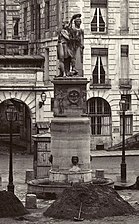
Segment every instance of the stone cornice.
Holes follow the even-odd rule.
[[[87,39],[93,39],[91,40],[96,39],[139,39],[139,35],[129,35],[125,36],[117,35],[104,35],[106,36],[102,35],[85,35],[84,38]]]
[[[34,86],[19,86],[21,85],[15,86],[8,86],[0,85],[0,91],[33,91],[31,92],[35,91],[34,92],[38,91],[42,92],[43,91],[47,91],[45,92],[49,91],[53,91],[53,87],[51,86],[46,86],[48,87],[44,86],[43,87],[41,86],[36,86],[38,87]]]

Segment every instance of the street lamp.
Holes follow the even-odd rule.
[[[125,112],[127,109],[126,98],[124,99],[125,98],[121,99],[119,104],[120,106],[120,111],[122,111],[123,126],[122,141],[122,154],[121,169],[121,181],[122,183],[126,183],[126,169],[125,154]]]
[[[14,192],[13,177],[13,154],[12,150],[13,152],[12,147],[12,136],[13,120],[14,122],[17,118],[17,112],[12,102],[11,101],[7,104],[6,117],[8,122],[9,120],[10,124],[10,146],[9,151],[10,149],[9,154],[9,182],[7,187],[8,191],[12,192],[13,194]]]

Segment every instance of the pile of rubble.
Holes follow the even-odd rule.
[[[65,189],[61,196],[47,209],[44,213],[45,216],[52,217],[58,219],[69,219],[73,221],[74,217],[78,217],[79,211],[81,207],[81,217],[84,219],[89,220],[111,216],[116,216],[128,214],[133,214],[135,211],[133,207],[127,202],[121,198],[119,194],[111,187],[99,185],[94,185],[90,183],[91,184],[76,184],[74,185],[70,188]]]
[[[10,217],[21,216],[27,214],[28,212],[25,208],[20,200],[12,193],[4,190],[5,191],[0,191],[0,218],[5,217]]]

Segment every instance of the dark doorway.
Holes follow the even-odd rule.
[[[0,132],[0,146],[1,146],[0,150],[8,150],[9,142],[10,125],[6,118],[6,109],[9,102],[12,102],[17,112],[17,118],[13,123],[12,129],[13,137],[13,147],[14,151],[25,153],[30,153],[32,152],[31,147],[31,117],[30,110],[27,105],[23,102],[19,100],[15,99],[8,99],[10,100],[6,100],[0,104],[0,121],[1,125]]]

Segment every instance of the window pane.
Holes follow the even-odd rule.
[[[19,18],[13,18],[13,34],[14,36],[18,36],[19,34]]]
[[[95,117],[91,117],[91,129],[92,135],[95,135],[96,134],[95,129]]]
[[[91,22],[91,31],[93,32],[97,32],[97,7],[95,10],[95,13]]]
[[[100,58],[100,83],[105,83],[105,70],[104,70],[101,57]]]
[[[89,107],[88,112],[91,118],[91,127],[92,135],[110,135],[111,133],[111,112],[109,104],[104,100],[100,98],[93,98],[88,101],[88,105]],[[107,115],[106,113],[107,111]]]
[[[24,35],[27,35],[27,8],[28,7],[24,8]]]
[[[126,99],[126,109],[129,110],[131,109],[131,95],[130,94],[124,95],[125,94],[121,95],[121,100],[124,99]]]
[[[98,83],[98,56],[97,59],[95,67],[93,71],[93,83],[96,84]]]
[[[110,117],[101,117],[102,125],[102,135],[109,135],[110,133]]]
[[[104,114],[110,115],[111,113],[110,108],[108,103],[105,103],[104,106]]]
[[[36,35],[37,39],[40,39],[41,34],[40,31],[40,24],[41,26],[40,19],[41,19],[40,16],[40,4],[37,4],[37,14],[36,12],[37,16],[36,21],[37,19],[36,24],[37,26],[36,31]]]
[[[97,84],[104,83],[105,85],[105,82],[108,68],[107,70],[108,63],[107,65],[107,53],[108,53],[107,49],[92,48],[91,51],[92,57],[91,55],[92,61],[91,59],[92,71],[93,69],[92,74],[92,82],[93,80],[92,84]],[[104,55],[102,56],[101,57],[101,52]]]
[[[45,28],[48,29],[49,29],[49,25],[50,21],[49,22],[50,19],[50,15],[49,17],[50,13],[49,15],[50,9],[50,5],[49,1],[46,1],[45,4]]]
[[[97,114],[102,114],[102,99],[98,98],[97,99]]]
[[[90,101],[89,102],[89,113],[94,114],[95,114],[95,102],[96,101],[92,100]]]
[[[105,30],[105,23],[102,16],[101,11],[99,8],[99,30],[100,32],[104,32]]]
[[[129,46],[127,45],[121,45],[121,57],[128,57]]]
[[[97,117],[97,134],[101,134],[101,117]]]
[[[34,31],[34,4],[32,4],[31,7],[31,31]]]
[[[131,115],[125,115],[125,134],[127,135],[131,135],[132,133],[132,124],[133,116]],[[120,133],[122,136],[123,132],[123,116],[120,116]]]

